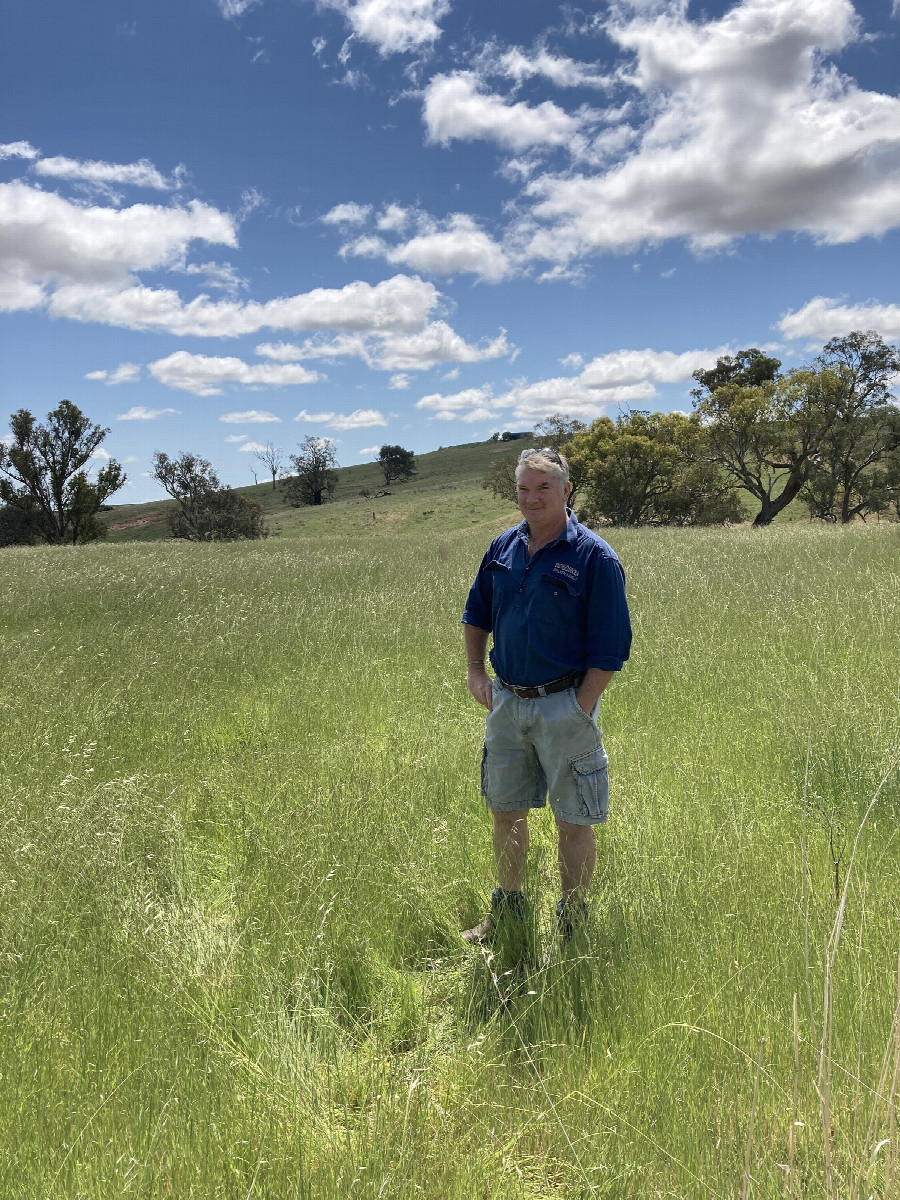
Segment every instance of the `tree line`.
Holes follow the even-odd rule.
[[[631,525],[719,524],[748,517],[741,491],[759,504],[752,524],[766,527],[792,500],[799,499],[813,518],[839,524],[891,512],[900,518],[900,409],[889,388],[900,372],[900,353],[873,331],[856,331],[829,341],[810,366],[781,373],[781,361],[753,347],[718,359],[714,368],[695,370],[692,414],[631,411],[612,419],[602,416],[589,426],[558,413],[535,428],[536,436],[568,457],[579,516],[590,524]],[[508,499],[515,500],[515,454],[496,458],[485,477],[483,486]]]
[[[9,438],[0,443],[0,546],[36,544],[83,544],[107,535],[100,516],[108,501],[128,480],[122,465],[110,457],[95,474],[89,468],[109,430],[93,423],[70,400],[62,400],[42,424],[25,408],[12,414]],[[204,542],[264,538],[269,532],[260,503],[222,484],[211,462],[187,451],[173,458],[159,450],[153,454],[151,475],[176,504],[166,515],[170,533],[175,538]],[[271,474],[273,490],[281,483],[285,502],[293,506],[322,504],[333,496],[337,483],[337,464],[334,446],[329,440],[309,436],[299,445],[297,454],[286,455],[271,443],[255,454]],[[415,455],[402,446],[381,446],[378,461],[386,484],[416,475]],[[293,470],[285,475],[280,472],[287,459]]]
[[[557,413],[534,429],[544,444],[563,451],[569,460],[578,515],[591,525],[702,525],[744,520],[747,495],[758,503],[752,524],[765,527],[793,500],[800,499],[812,517],[837,524],[900,511],[900,409],[889,388],[900,373],[900,352],[873,331],[857,331],[829,341],[809,366],[781,372],[781,361],[753,347],[718,359],[714,367],[695,370],[692,413],[631,411],[590,424]],[[92,423],[70,400],[63,400],[42,425],[24,408],[11,416],[9,437],[0,442],[0,545],[84,543],[106,535],[99,515],[127,479],[122,465],[99,450],[108,430]],[[266,537],[268,530],[260,503],[221,484],[213,465],[198,455],[154,453],[151,474],[176,503],[167,516],[171,536],[198,542]],[[330,440],[308,436],[290,456],[271,444],[255,452],[290,506],[321,505],[333,497],[337,484],[336,450]],[[398,445],[383,445],[377,460],[387,486],[416,475],[415,455]],[[516,453],[495,458],[484,480],[484,487],[514,501]],[[104,462],[95,473],[88,469],[91,459]]]

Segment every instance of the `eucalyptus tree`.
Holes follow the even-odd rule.
[[[105,536],[106,530],[97,516],[105,502],[126,483],[126,475],[121,465],[99,449],[109,430],[91,422],[74,403],[65,399],[48,414],[46,424],[40,424],[27,409],[19,409],[10,419],[11,436],[6,444],[0,442],[0,502],[17,514],[17,524],[34,538],[49,544],[85,543]],[[94,473],[89,465],[91,461],[104,463]]]

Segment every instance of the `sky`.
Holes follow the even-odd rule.
[[[900,0],[749,0],[733,5],[656,2],[558,4],[529,0],[5,0],[0,27],[0,436],[8,437],[8,415],[24,406],[41,419],[65,397],[110,431],[99,452],[123,462],[129,479],[115,501],[130,504],[163,496],[150,474],[152,452],[201,454],[234,487],[267,476],[255,454],[269,443],[290,454],[306,436],[332,439],[341,466],[372,460],[383,443],[420,452],[531,428],[552,412],[589,420],[634,409],[690,411],[692,372],[740,349],[759,346],[792,367],[810,362],[828,339],[863,328],[900,343]]]

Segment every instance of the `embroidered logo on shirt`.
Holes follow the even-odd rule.
[[[580,571],[576,568],[568,564],[558,562],[554,564],[553,572],[574,581],[578,579],[580,575]]]

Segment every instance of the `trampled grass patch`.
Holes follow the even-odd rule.
[[[3,1196],[352,1197],[890,1197],[900,1186],[895,1104],[900,1064],[898,785],[898,528],[636,531],[609,535],[626,568],[635,626],[634,657],[604,699],[602,724],[612,767],[612,817],[601,835],[592,929],[576,952],[545,970],[488,960],[461,944],[457,932],[480,913],[492,880],[488,822],[477,791],[482,716],[465,691],[459,616],[467,586],[501,511],[480,512],[474,490],[440,525],[409,515],[390,529],[318,529],[254,545],[129,544],[2,552],[0,586],[6,668],[0,693],[0,1135]],[[548,818],[534,822],[531,888],[545,938],[555,894],[555,848]]]

